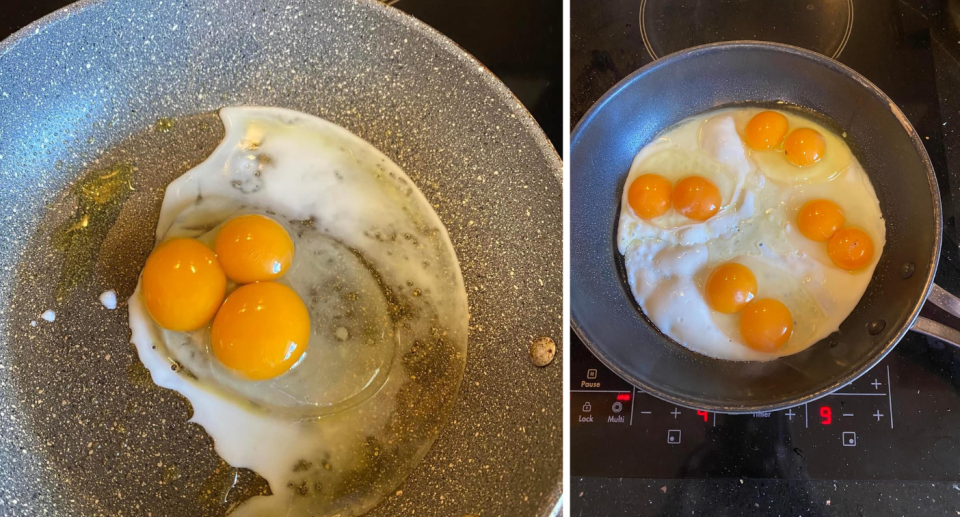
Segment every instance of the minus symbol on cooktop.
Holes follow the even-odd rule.
[[[851,413],[845,413],[841,416],[848,417],[850,417],[855,416]]]
[[[644,414],[650,414],[653,412],[649,411],[642,411],[639,413]]]

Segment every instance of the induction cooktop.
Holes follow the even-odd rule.
[[[571,505],[574,515],[755,515],[960,514],[960,349],[912,332],[876,367],[835,393],[811,403],[781,411],[730,415],[680,407],[647,394],[607,370],[571,332]],[[775,41],[804,47],[832,57],[863,74],[896,102],[919,133],[937,172],[945,213],[945,239],[936,282],[952,293],[960,294],[954,195],[960,184],[960,37],[954,20],[960,20],[960,3],[951,1],[822,0],[784,1],[743,0],[571,0],[571,119],[574,125],[603,93],[632,71],[664,55],[699,44],[740,39]]]

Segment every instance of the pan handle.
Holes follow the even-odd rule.
[[[960,331],[944,324],[925,317],[919,316],[912,326],[912,330],[935,338],[956,346],[960,347]],[[956,317],[960,318],[960,298],[954,296],[938,285],[934,284],[927,301],[946,311]]]

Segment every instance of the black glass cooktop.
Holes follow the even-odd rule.
[[[575,515],[782,515],[951,514],[960,507],[960,349],[911,332],[879,366],[829,397],[784,411],[746,415],[725,415],[678,407],[641,392],[606,369],[571,332],[571,503]],[[658,57],[693,45],[732,39],[759,39],[799,45],[833,57],[860,72],[889,95],[905,113],[924,142],[938,174],[947,228],[936,282],[954,294],[960,294],[954,194],[960,186],[960,34],[952,20],[960,20],[960,2],[864,0],[783,1],[739,0],[571,0],[571,120],[574,125],[600,96],[622,78]],[[900,512],[885,497],[911,503]]]
[[[929,342],[923,336],[911,335],[886,359],[857,381],[818,401],[783,411],[734,416],[678,407],[641,392],[606,370],[578,341],[572,350],[571,437],[572,474],[579,476],[662,478],[734,478],[955,480],[960,478],[960,353],[951,347]]]

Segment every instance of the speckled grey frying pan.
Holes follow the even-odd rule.
[[[560,160],[530,116],[503,85],[471,57],[435,31],[400,12],[368,0],[268,1],[83,1],[32,24],[0,44],[0,306],[0,516],[60,515],[221,516],[257,482],[253,474],[223,465],[202,429],[186,422],[191,408],[178,394],[153,386],[130,344],[125,304],[110,312],[96,298],[111,288],[125,301],[151,246],[164,185],[204,159],[223,134],[214,110],[227,105],[263,105],[287,107],[324,117],[358,134],[392,158],[416,181],[447,226],[462,266],[472,312],[466,373],[454,414],[424,463],[371,515],[502,516],[550,515],[559,507],[562,460],[562,358],[542,369],[528,359],[529,345],[538,337],[561,338],[562,193]],[[98,172],[123,162],[134,165],[132,187],[85,227],[87,238],[66,242],[57,235],[77,217],[82,197],[76,190]],[[57,313],[52,323],[38,317],[49,308]]]

